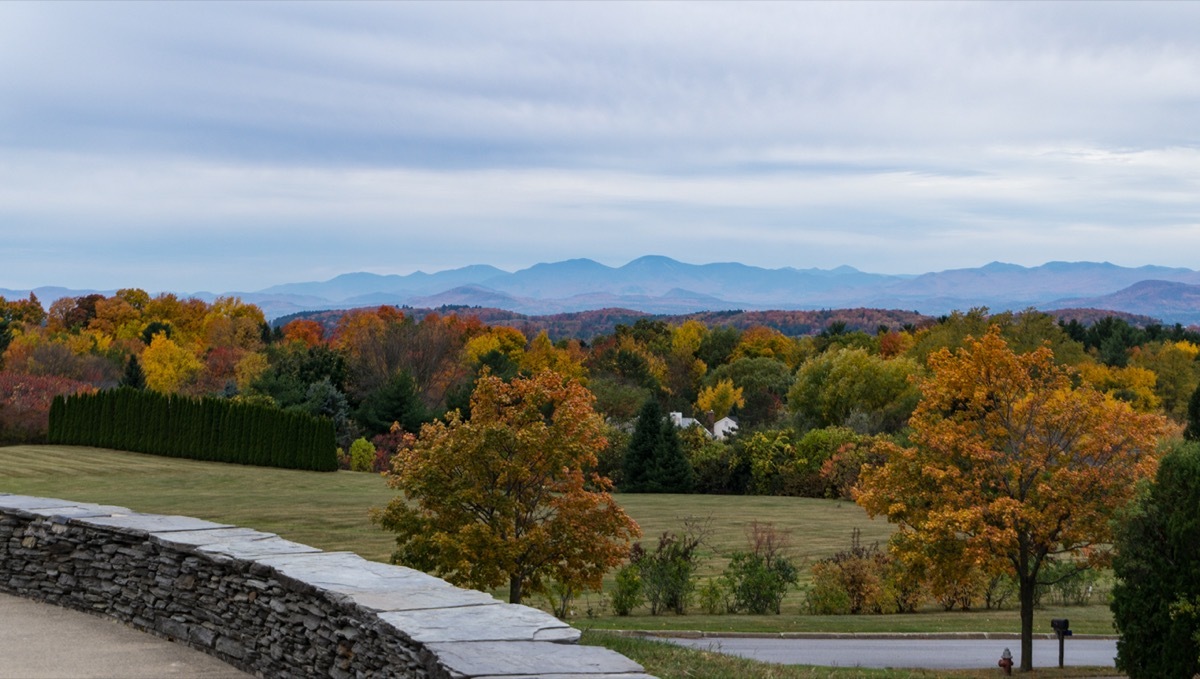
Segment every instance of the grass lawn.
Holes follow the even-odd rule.
[[[394,539],[370,523],[368,510],[383,505],[395,495],[379,475],[347,472],[320,473],[202,462],[91,448],[62,446],[0,446],[0,491],[119,505],[150,513],[187,515],[277,533],[285,538],[331,551],[352,551],[372,560],[387,561]],[[725,567],[723,555],[746,546],[746,528],[754,521],[769,522],[790,533],[793,552],[804,566],[848,546],[852,529],[860,529],[863,543],[884,542],[893,530],[884,520],[869,520],[862,509],[852,503],[830,500],[752,496],[616,495],[616,499],[642,527],[645,542],[651,543],[665,530],[679,531],[686,516],[708,519],[709,537],[700,576],[716,575]],[[577,624],[598,629],[619,629],[794,632],[923,632],[968,631],[1013,632],[1020,630],[1016,610],[943,613],[933,610],[913,615],[877,616],[798,616],[802,593],[789,594],[781,616],[642,615],[623,618],[604,614],[598,595],[578,601]],[[1047,628],[1050,617],[1069,617],[1076,633],[1112,633],[1111,618],[1106,605],[1038,610],[1036,625]]]

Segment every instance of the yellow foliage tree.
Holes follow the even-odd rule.
[[[394,561],[438,574],[454,583],[487,590],[508,583],[510,602],[520,603],[526,592],[544,592],[550,580],[575,590],[600,588],[604,574],[627,557],[630,541],[641,533],[636,524],[611,500],[609,479],[584,471],[597,465],[596,455],[606,446],[603,420],[592,408],[593,396],[578,382],[546,369],[531,378],[517,378],[508,383],[490,374],[480,378],[472,395],[469,420],[461,419],[456,410],[445,420],[425,425],[415,447],[397,452],[388,485],[403,492],[373,517],[385,528],[398,534]]]
[[[1136,410],[1143,412],[1152,412],[1160,406],[1160,400],[1155,391],[1157,376],[1153,371],[1138,366],[1119,367],[1109,366],[1102,363],[1083,363],[1078,368],[1080,377],[1099,391],[1129,403]]]
[[[251,385],[269,368],[269,361],[263,353],[248,353],[241,358],[235,366],[234,372],[236,384],[240,393],[249,392]]]
[[[864,469],[855,499],[872,515],[883,515],[900,526],[896,547],[926,554],[953,552],[968,564],[984,566],[1001,557],[1018,582],[1021,611],[1021,668],[1027,671],[1032,667],[1033,602],[1040,569],[1049,561],[1066,556],[1099,560],[1103,554],[1090,547],[1109,541],[1112,513],[1132,497],[1136,481],[1151,476],[1157,466],[1156,444],[1166,425],[1162,416],[1140,413],[1086,384],[1074,388],[1069,370],[1056,364],[1048,346],[1022,355],[1014,353],[994,326],[979,340],[970,340],[954,354],[944,348],[928,358],[932,375],[921,383],[922,398],[910,421],[912,447],[882,444],[885,460],[881,466]]]
[[[1131,358],[1131,365],[1153,371],[1157,377],[1154,388],[1163,409],[1170,417],[1180,422],[1185,421],[1188,401],[1192,394],[1200,383],[1200,363],[1196,360],[1200,350],[1195,344],[1185,341],[1177,342],[1152,342],[1134,349]]]
[[[697,398],[697,411],[701,413],[712,411],[714,416],[718,420],[727,416],[734,407],[745,407],[745,401],[743,394],[743,388],[734,386],[732,381],[728,379],[722,379],[714,385],[701,390]]]
[[[777,330],[764,326],[753,326],[743,333],[739,342],[733,353],[732,359],[766,357],[778,360],[786,364],[793,369],[797,368],[802,359],[800,348],[796,341],[784,335]]]
[[[146,378],[147,388],[164,393],[177,393],[202,370],[203,364],[196,356],[167,337],[165,333],[159,333],[154,336],[149,347],[142,353],[141,362]]]
[[[551,370],[561,375],[586,382],[587,369],[583,364],[585,355],[578,342],[573,340],[564,348],[555,347],[544,330],[536,336],[524,354],[519,357],[518,364],[524,374],[535,374],[543,370]]]
[[[494,351],[500,352],[517,363],[526,348],[527,340],[522,332],[509,326],[495,326],[467,341],[463,350],[463,356],[466,364],[473,367],[479,363],[484,356]]]
[[[672,330],[672,353],[686,357],[694,357],[699,350],[704,339],[709,333],[707,326],[697,320],[689,320]]]

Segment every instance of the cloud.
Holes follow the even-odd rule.
[[[150,272],[162,287],[244,288],[359,269],[403,272],[484,262],[510,268],[583,255],[616,264],[653,252],[698,262],[731,259],[767,266],[854,266],[891,273],[969,266],[1000,258],[1032,265],[1054,258],[1185,265],[1199,238],[1200,93],[1200,4],[1167,3],[7,3],[0,5],[0,217],[6,243],[23,257],[0,276],[0,287],[60,282],[70,271],[117,286],[130,269],[91,261],[102,254]]]

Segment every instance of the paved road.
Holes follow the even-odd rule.
[[[140,631],[109,619],[0,593],[0,679],[162,679],[172,677],[184,677],[200,679],[246,679],[248,675],[212,657],[188,647]]]
[[[1015,665],[1020,665],[1020,640],[845,639],[710,638],[698,639],[668,639],[675,643],[701,649],[712,650],[774,663],[846,667],[952,669],[995,668],[1004,648],[1011,649]],[[1113,666],[1116,653],[1116,640],[1066,639],[1064,665],[1099,666]],[[1033,657],[1034,667],[1055,667],[1058,661],[1058,642],[1054,640],[1034,639]]]

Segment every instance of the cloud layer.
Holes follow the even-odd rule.
[[[241,291],[357,270],[396,273],[487,263],[510,269],[583,255],[615,265],[652,252],[694,262],[737,260],[761,266],[853,267],[891,273],[975,266],[995,259],[1033,265],[1055,259],[1191,266],[1200,247],[1200,88],[1200,4],[1179,3],[10,3],[0,4],[0,223],[7,252],[0,287],[51,285]]]

